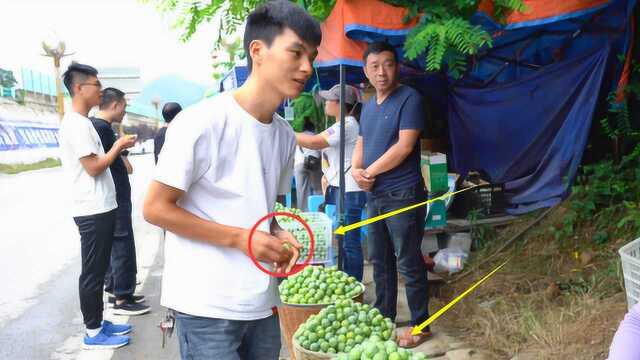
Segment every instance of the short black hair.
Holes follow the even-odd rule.
[[[167,102],[163,107],[162,111],[162,115],[166,123],[170,123],[175,117],[178,113],[182,111],[182,109],[181,105],[175,102]]]
[[[98,70],[91,66],[85,64],[81,64],[76,62],[72,62],[67,69],[63,75],[63,82],[65,86],[69,92],[71,96],[74,96],[73,89],[73,85],[85,81],[90,76],[98,76]]]
[[[101,101],[99,107],[100,110],[104,110],[114,102],[119,102],[123,100],[125,96],[124,92],[118,89],[112,87],[108,87],[102,91]]]
[[[311,45],[316,46],[320,45],[322,36],[320,25],[312,16],[299,6],[287,0],[276,0],[270,1],[258,7],[248,16],[244,34],[243,46],[247,59],[247,64],[250,72],[252,68],[252,61],[249,51],[249,46],[252,41],[257,40],[262,40],[270,47],[275,37],[281,34],[286,28],[290,29],[305,42]]]
[[[377,41],[369,44],[363,55],[363,62],[366,66],[367,58],[370,54],[379,54],[386,51],[393,53],[396,64],[398,61],[398,56],[396,52],[394,47],[389,43],[385,41]]]

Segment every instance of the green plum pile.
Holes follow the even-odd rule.
[[[283,212],[290,213],[294,215],[298,216],[306,220],[303,215],[302,211],[296,208],[290,208],[286,207],[277,201],[274,208],[274,212]],[[281,225],[284,223],[296,222],[293,218],[284,216],[278,216],[277,219],[278,223]]]
[[[334,303],[338,300],[351,299],[362,293],[362,285],[353,277],[333,267],[307,266],[303,271],[296,275],[286,279],[281,283],[279,287],[281,299],[284,303],[293,304],[330,304]]]
[[[415,353],[406,349],[399,348],[395,342],[390,340],[384,341],[376,336],[372,336],[370,339],[366,340],[361,344],[355,345],[350,351],[339,354],[333,358],[336,360],[425,360],[427,356],[422,353]]]
[[[301,347],[310,351],[332,354],[343,353],[348,353],[369,339],[385,341],[392,338],[394,326],[392,321],[380,314],[379,310],[366,304],[362,304],[348,300],[338,300],[335,304],[322,309],[319,314],[313,315],[299,327],[294,336],[296,341]]]
[[[313,213],[302,213],[299,209],[286,207],[277,202],[274,209],[275,212],[284,212],[299,216],[308,224],[312,231],[315,239],[314,254],[312,262],[326,261],[329,257],[329,249],[331,233],[331,223],[326,223],[317,220]],[[307,258],[309,254],[310,240],[309,234],[304,226],[298,221],[290,217],[284,216],[276,216],[278,224],[284,229],[290,232],[303,247],[298,263],[303,263]]]

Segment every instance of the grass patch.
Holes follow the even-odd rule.
[[[453,334],[464,334],[462,340],[505,359],[518,355],[522,359],[606,359],[613,335],[627,310],[618,250],[623,244],[638,236],[634,232],[621,229],[608,228],[609,240],[603,244],[593,240],[593,227],[586,223],[578,223],[571,236],[556,237],[553,230],[562,225],[566,209],[559,207],[547,215],[545,219],[497,256],[466,277],[442,288],[439,298],[432,300],[431,311],[437,310],[507,258],[512,259],[503,269],[440,319],[438,323]],[[530,219],[502,229],[489,241],[472,254],[466,268],[473,269],[528,223]]]
[[[0,164],[0,173],[9,174],[15,174],[27,171],[56,167],[61,166],[61,163],[59,159],[52,158],[48,158],[37,163],[27,164]]]

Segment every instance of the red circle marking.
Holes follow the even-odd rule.
[[[251,228],[248,240],[248,255],[256,266],[263,272],[271,276],[278,277],[285,277],[293,275],[299,272],[309,265],[313,256],[315,248],[315,239],[312,231],[307,222],[299,216],[286,212],[272,212],[263,217]],[[308,233],[310,238],[309,253],[307,257],[303,263],[299,265],[295,264],[290,273],[277,273],[270,271],[260,264],[256,258],[251,247],[253,236],[257,228],[262,222],[276,216],[284,216],[292,218],[302,224]]]

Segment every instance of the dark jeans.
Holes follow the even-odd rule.
[[[421,243],[424,230],[426,208],[425,206],[399,214],[368,225],[369,253],[373,265],[376,299],[374,306],[379,309],[384,316],[395,320],[397,309],[397,272],[401,274],[405,281],[407,301],[411,314],[411,321],[412,325],[420,324],[428,318],[428,294],[427,269],[421,254]],[[413,187],[377,194],[369,194],[367,206],[369,218],[418,203],[426,200],[426,193],[421,183]]]
[[[343,271],[361,281],[363,277],[363,265],[364,261],[361,240],[361,232],[359,228],[345,233],[343,241],[344,257],[342,267]],[[357,191],[355,192],[346,192],[344,201],[345,213],[345,225],[352,224],[361,221],[361,214],[366,202],[366,193],[363,191]],[[329,186],[325,198],[325,203],[336,205],[339,193],[339,187]]]
[[[123,299],[132,296],[135,290],[137,270],[136,253],[133,228],[132,225],[132,207],[131,203],[126,203],[119,205],[116,214],[116,218],[110,264],[107,270],[105,278],[105,291],[113,294],[118,299]]]
[[[264,319],[248,321],[229,320],[194,316],[182,313],[176,312],[176,323],[180,348],[181,360],[241,360],[278,360],[281,346],[280,328],[277,314]]]
[[[100,328],[103,317],[103,292],[105,273],[109,263],[111,253],[116,211],[114,210],[103,214],[74,217],[74,221],[78,227],[81,238],[81,255],[82,267],[79,279],[79,293],[81,310],[85,324],[88,329]]]

